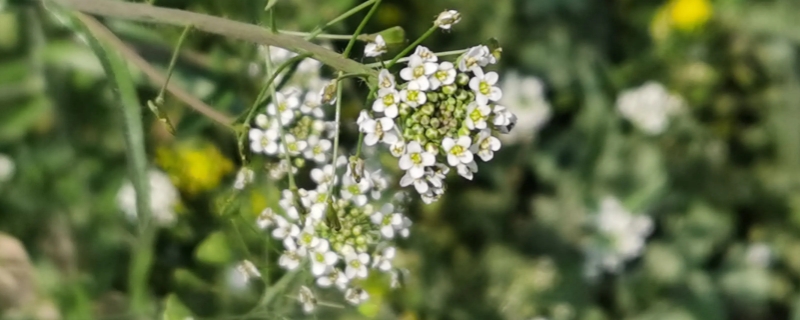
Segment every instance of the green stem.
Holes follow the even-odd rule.
[[[310,31],[309,35],[305,38],[310,40],[315,38],[319,35],[327,28],[345,19],[362,10],[373,3],[380,0],[369,0],[357,6],[338,16],[327,23],[323,27],[318,27],[311,32]],[[359,34],[357,31],[355,34]]]
[[[468,51],[468,49],[462,49],[458,50],[439,52],[433,54],[439,57],[456,55],[460,55]],[[381,61],[373,63],[367,64],[365,65],[371,68],[382,67],[387,63],[391,63],[393,60],[384,60],[386,61]],[[396,63],[405,62],[409,61],[411,57],[404,57],[397,60]]]
[[[382,0],[374,0],[374,3],[372,7],[368,12],[356,29],[347,46],[343,53],[343,57],[348,58],[351,51],[357,39],[357,35],[361,33],[372,16],[379,6],[381,1]]]
[[[210,33],[222,35],[229,38],[243,40],[270,46],[277,46],[296,53],[310,53],[311,57],[335,69],[344,71],[348,73],[367,73],[373,77],[377,77],[377,72],[357,62],[343,57],[339,54],[331,50],[298,37],[273,33],[259,26],[229,20],[224,18],[195,13],[183,10],[163,8],[140,3],[106,0],[51,0],[70,9],[98,15],[151,23],[157,23],[182,26],[193,25],[195,29]]]
[[[279,33],[282,34],[306,38],[307,40],[316,39],[342,40],[348,40],[352,38],[352,35],[328,34],[316,34],[313,38],[309,38],[313,34],[308,32],[303,32],[283,30],[279,30]],[[361,36],[363,35],[358,35],[359,40],[362,40],[366,41],[367,40]]]
[[[334,122],[335,126],[335,131],[333,147],[333,157],[331,161],[335,171],[338,154],[339,138],[339,133],[341,112],[342,84],[337,82],[336,102],[335,111],[335,118]],[[330,189],[329,188],[328,197],[332,188],[332,183]]]
[[[401,57],[403,57],[413,50],[414,48],[431,35],[440,27],[435,25],[430,28],[419,38],[404,49],[398,54],[387,64],[386,68],[390,68],[396,64]]]
[[[184,41],[189,33],[193,27],[192,25],[186,25],[184,28],[182,33],[179,38],[172,55],[167,71],[165,80],[161,87],[158,95],[156,99],[157,103],[163,102],[165,92],[170,79],[174,69],[179,53]]]

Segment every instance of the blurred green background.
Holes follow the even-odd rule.
[[[464,19],[449,32],[437,32],[423,43],[434,51],[463,49],[496,38],[504,48],[497,69],[505,92],[504,103],[521,118],[515,132],[492,162],[482,164],[473,182],[453,176],[446,196],[433,205],[411,204],[408,214],[414,222],[409,240],[402,241],[396,264],[409,270],[400,289],[390,289],[384,280],[367,286],[371,301],[359,307],[319,307],[317,319],[800,319],[800,69],[798,63],[800,2],[792,0],[386,0],[366,28],[367,33],[402,25],[410,42],[427,30],[434,17],[444,9],[458,9]],[[86,45],[37,1],[0,0],[0,153],[12,161],[0,161],[0,245],[0,315],[16,319],[126,319],[128,264],[136,228],[115,202],[126,175],[122,124],[112,101],[103,69]],[[244,243],[264,261],[275,261],[274,244],[245,224],[278,198],[278,186],[265,175],[244,192],[235,194],[236,219],[219,209],[229,196],[239,162],[235,136],[168,96],[164,109],[178,129],[174,136],[144,107],[149,158],[153,166],[167,173],[180,192],[176,223],[158,231],[149,291],[171,318],[185,307],[198,319],[226,319],[245,312],[258,300],[263,283],[235,286],[229,280],[232,266],[246,257],[235,231],[243,228]],[[261,86],[264,58],[255,45],[199,32],[189,34],[172,81],[225,114],[237,115],[249,106]],[[587,247],[604,237],[593,224],[604,197],[616,197],[627,211],[652,218],[652,232],[645,234],[643,250],[623,262],[623,269],[586,277]],[[655,80],[684,103],[660,133],[647,132],[617,109],[617,100],[625,91]],[[181,28],[105,19],[104,23],[153,65],[165,70]],[[278,1],[280,29],[308,31],[360,3],[355,0]],[[265,0],[156,0],[154,4],[266,25]],[[355,117],[362,107],[364,87],[354,82],[346,90],[343,143],[350,148],[355,144]],[[294,298],[296,286],[264,319],[304,319]],[[159,89],[132,67],[142,102],[154,98]],[[345,35],[355,29],[363,12],[328,30]],[[277,267],[264,275],[274,281],[282,274]],[[342,52],[346,42],[336,41],[330,47]],[[397,167],[386,168],[399,180]]]

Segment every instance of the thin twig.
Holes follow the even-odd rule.
[[[94,18],[86,15],[83,21],[93,34],[102,39],[112,46],[116,48],[124,58],[138,67],[152,82],[158,86],[163,86],[167,80],[165,76],[145,60],[103,25]],[[214,121],[226,126],[230,126],[233,122],[232,118],[216,110],[202,101],[187,92],[173,83],[167,83],[166,89],[177,98],[199,113],[204,115]]]
[[[181,10],[165,8],[139,3],[105,0],[52,0],[68,8],[92,14],[129,20],[182,26],[193,25],[196,29],[210,33],[222,35],[231,38],[244,40],[265,45],[280,47],[298,53],[310,53],[313,58],[336,69],[351,73],[365,73],[376,78],[378,72],[355,61],[345,58],[336,52],[298,37],[273,33],[262,27],[255,25],[234,21],[218,17]]]

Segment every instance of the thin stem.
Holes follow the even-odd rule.
[[[313,37],[316,39],[342,40],[348,40],[352,38],[352,35],[336,34],[318,34]],[[312,40],[308,38],[313,34],[308,32],[303,32],[283,30],[279,30],[279,33],[292,36],[302,37],[310,40]],[[358,35],[359,40],[367,41],[361,35]]]
[[[181,48],[186,37],[193,27],[192,25],[188,25],[184,27],[184,28],[182,33],[179,38],[174,50],[169,64],[164,82],[161,87],[160,91],[157,97],[157,101],[163,101],[166,88],[168,84],[172,74]]]
[[[81,18],[88,29],[97,37],[101,39],[111,46],[128,61],[135,65],[154,83],[158,85],[166,84],[166,77],[162,74],[117,37],[108,29],[92,17],[83,15]],[[209,106],[173,83],[167,83],[166,87],[168,91],[191,108],[201,114],[218,123],[228,127],[233,123],[233,119]]]
[[[305,39],[312,39],[317,37],[322,32],[327,28],[345,19],[362,10],[373,3],[380,0],[369,0],[357,6],[338,16],[327,23],[323,27],[318,27],[309,34]],[[358,35],[358,32],[354,33]]]
[[[362,31],[365,27],[371,17],[380,5],[381,0],[374,0],[374,4],[370,10],[362,20],[356,29],[347,46],[343,53],[343,57],[348,58],[351,51],[356,41],[357,37]]]
[[[414,49],[418,45],[436,31],[440,27],[434,25],[430,28],[419,38],[404,49],[391,60],[385,68],[390,68],[395,65],[400,58],[406,55]]]
[[[361,152],[363,143],[364,136],[364,132],[363,132],[359,130],[358,143],[357,141],[356,157],[360,157]],[[364,105],[366,106],[370,105],[368,103],[377,89],[377,86],[371,88],[369,93],[368,94]]]
[[[348,73],[366,73],[373,77],[377,78],[377,72],[355,61],[345,58],[336,52],[298,37],[273,33],[259,26],[230,20],[224,18],[195,13],[183,10],[163,8],[140,3],[106,0],[51,0],[70,9],[103,16],[112,17],[144,22],[183,26],[194,25],[197,30],[265,45],[280,47],[296,53],[310,53],[311,57],[338,70],[344,71]]]
[[[460,55],[468,51],[468,49],[462,49],[458,50],[439,52],[433,54],[439,57],[447,56]],[[386,61],[381,61],[373,63],[367,64],[365,65],[371,68],[382,67],[386,68],[385,63],[391,63],[392,60],[384,60]],[[409,61],[411,57],[404,57],[397,60],[396,63],[405,62]]]
[[[292,166],[291,157],[289,154],[289,146],[287,145],[285,133],[283,126],[282,115],[281,117],[280,112],[276,112],[277,116],[278,129],[281,142],[284,148],[284,158],[289,168],[287,175],[290,189],[294,191],[297,189],[291,168]],[[277,101],[276,88],[274,85],[269,85],[270,91],[273,101],[275,104],[276,111],[278,111],[280,102]],[[268,58],[266,61],[266,67],[268,72],[274,77],[277,75],[277,70],[273,68],[272,61]],[[272,30],[276,30],[274,11],[275,11],[273,7],[270,11],[271,21],[271,26]],[[267,58],[271,56],[270,48],[268,45],[266,48],[267,54]]]
[[[335,118],[334,123],[335,127],[335,131],[333,147],[333,156],[331,162],[335,172],[337,157],[338,157],[339,135],[341,112],[342,84],[337,82],[336,102],[335,111]],[[331,184],[331,187],[328,193],[328,197],[331,192],[333,184]]]

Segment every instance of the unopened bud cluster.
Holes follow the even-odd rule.
[[[372,106],[372,112],[363,111],[358,121],[360,129],[365,134],[364,143],[371,146],[381,141],[388,145],[391,153],[399,159],[399,167],[407,171],[400,181],[401,186],[413,185],[426,203],[435,202],[445,191],[444,179],[452,166],[459,174],[470,180],[478,169],[474,156],[488,162],[502,145],[496,135],[500,133],[509,133],[517,118],[504,107],[497,104],[502,96],[502,91],[497,85],[499,78],[497,72],[484,72],[483,67],[496,63],[496,58],[487,46],[479,46],[468,49],[456,62],[440,61],[438,56],[425,47],[419,46],[410,57],[407,66],[400,71],[400,82],[385,68],[379,74],[377,97]]]

